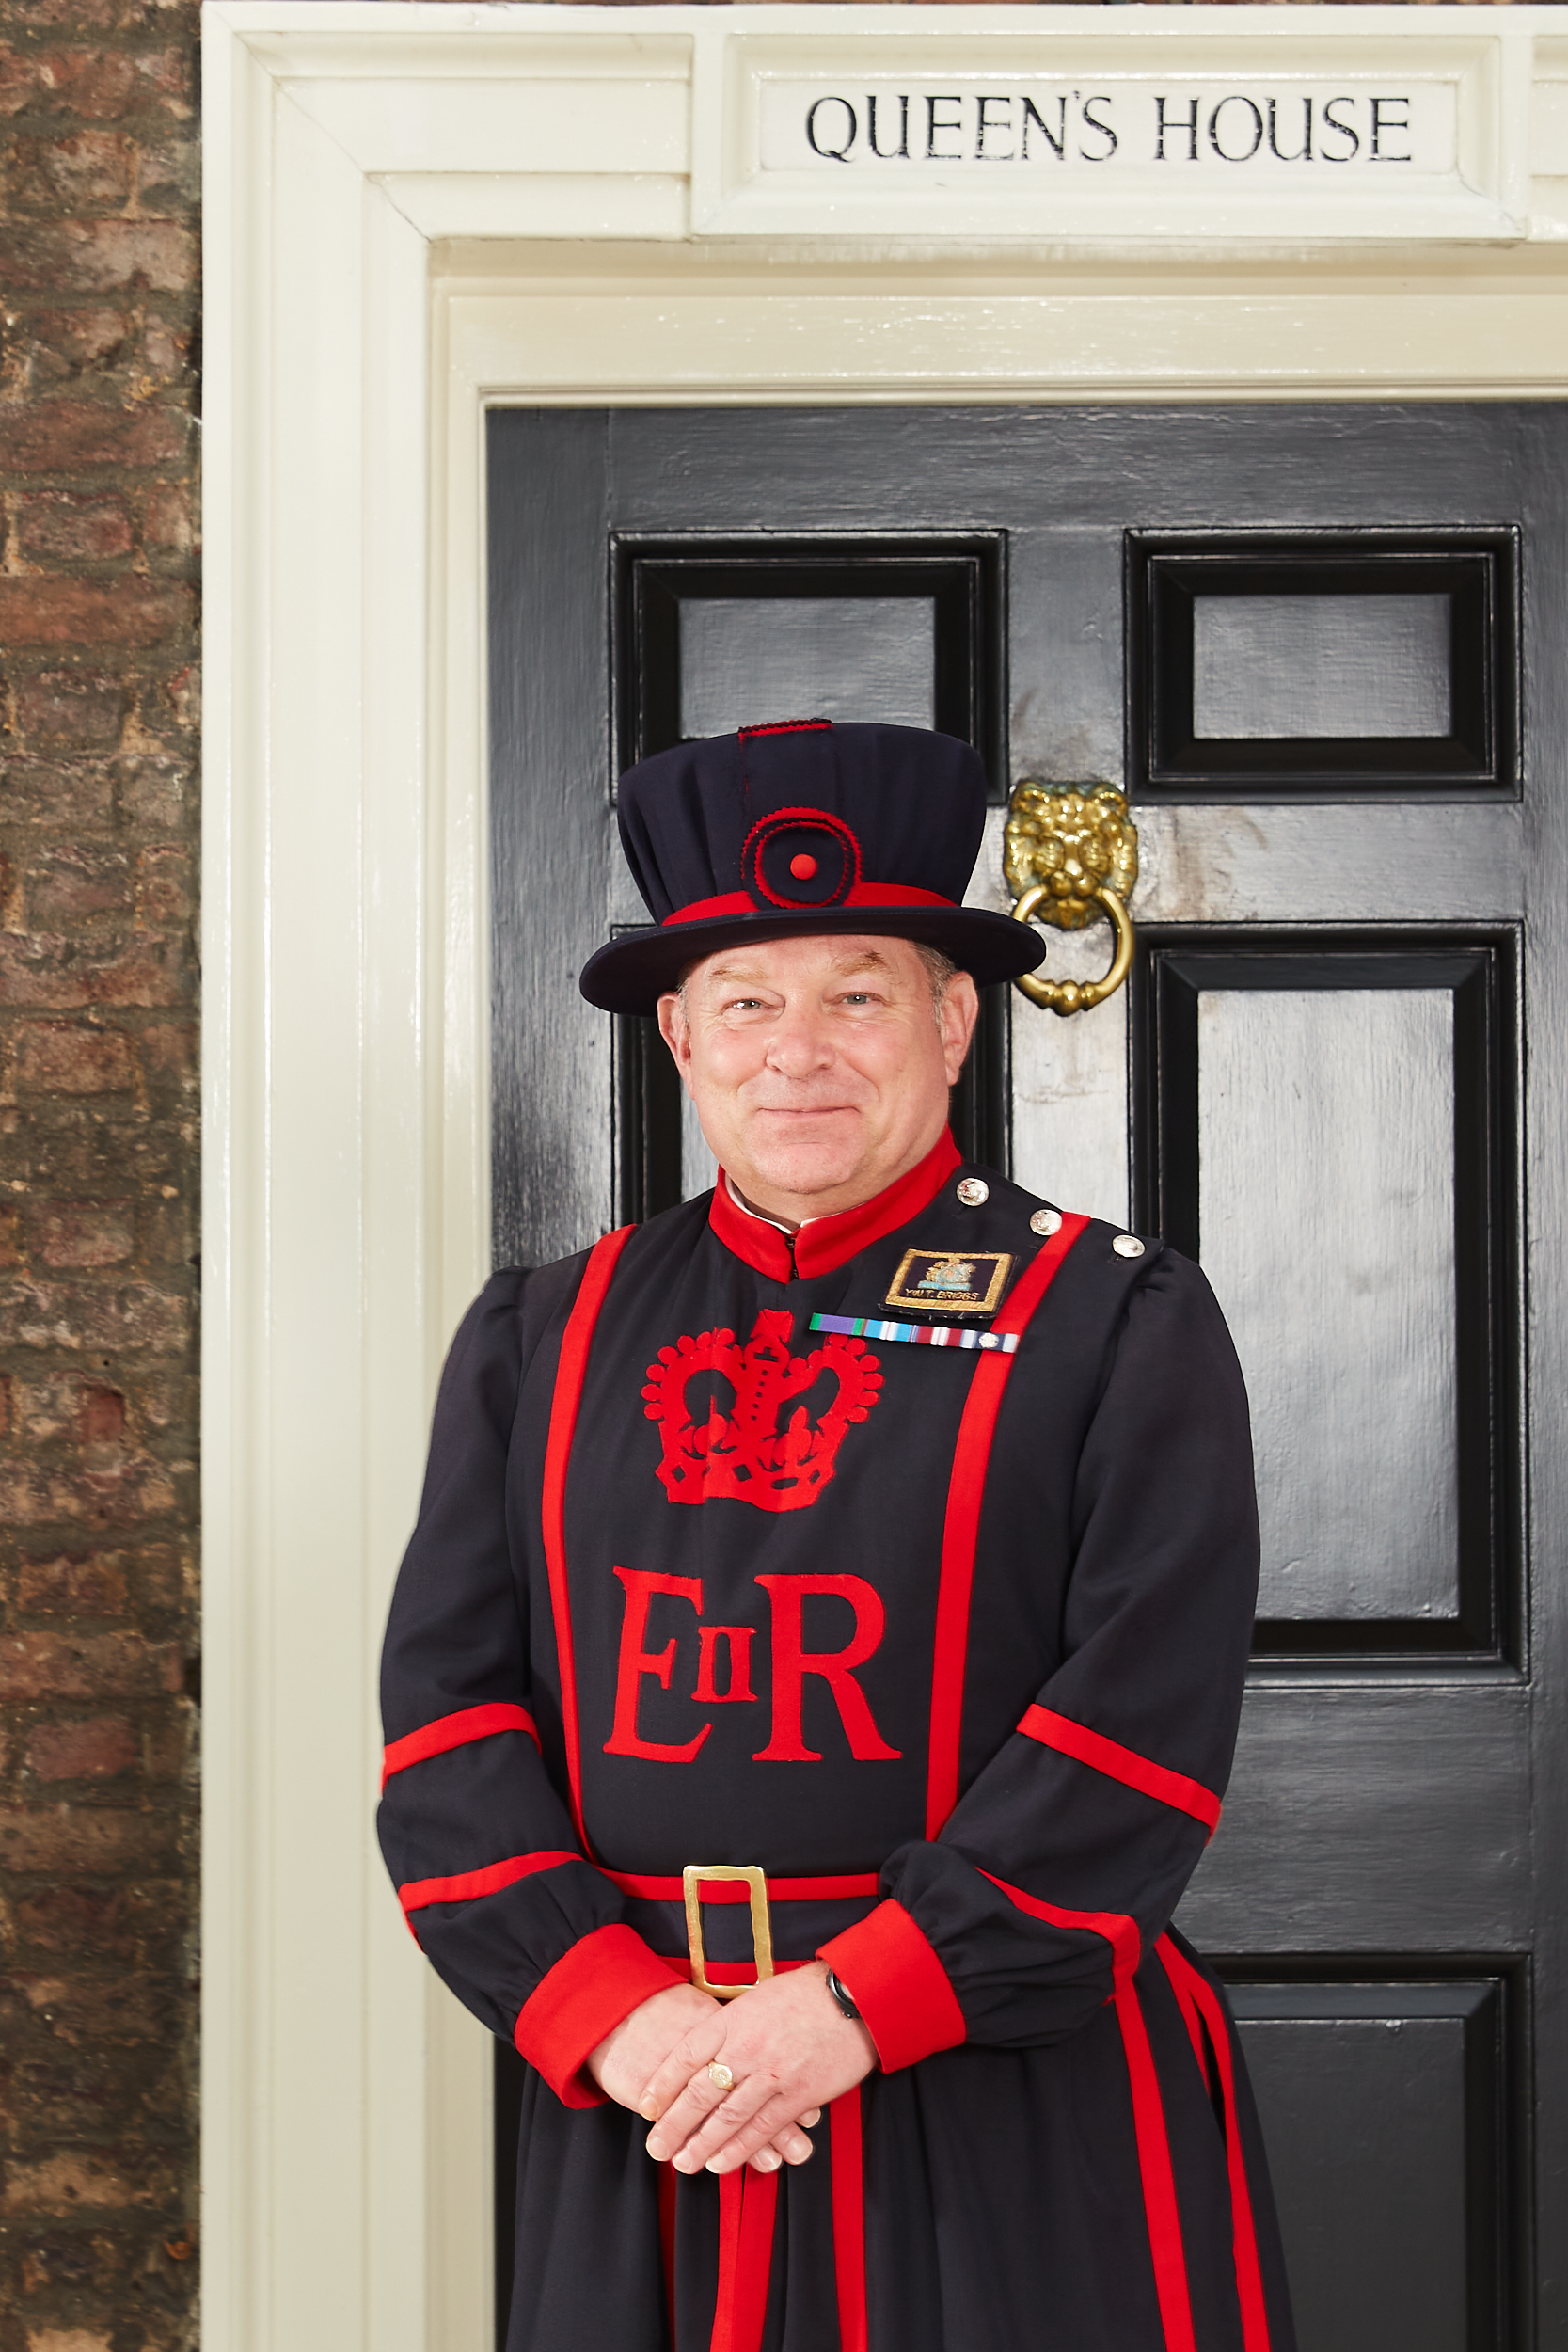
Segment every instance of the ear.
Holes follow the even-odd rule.
[[[678,992],[667,992],[659,996],[657,1007],[657,1015],[659,1033],[670,1050],[683,1083],[689,1094],[690,1033],[683,1000]]]
[[[960,970],[951,978],[941,1006],[939,1023],[948,1087],[956,1084],[967,1057],[978,1016],[978,994],[973,977]]]

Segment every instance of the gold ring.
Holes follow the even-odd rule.
[[[1107,913],[1116,931],[1116,947],[1112,964],[1102,980],[1084,982],[1049,980],[1028,972],[1017,977],[1016,984],[1032,1001],[1064,1016],[1092,1009],[1115,993],[1126,978],[1132,963],[1135,941],[1133,923],[1118,893],[1104,885],[1092,891],[1092,896]],[[1027,924],[1052,894],[1047,884],[1035,884],[1022,895],[1011,909],[1013,918]]]
[[[709,2063],[706,2070],[709,2080],[720,2091],[726,2091],[733,2087],[735,2078],[732,2070],[721,2061],[715,2060]]]

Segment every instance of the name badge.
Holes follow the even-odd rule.
[[[1014,1261],[1010,1253],[966,1251],[946,1252],[916,1249],[906,1252],[883,1302],[884,1306],[945,1313],[992,1314],[1001,1302]]]

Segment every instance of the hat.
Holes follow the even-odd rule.
[[[619,816],[622,846],[657,927],[625,933],[595,952],[579,977],[587,1000],[614,1012],[647,1013],[690,962],[741,940],[833,931],[902,937],[937,947],[981,983],[1018,977],[1043,960],[1039,934],[1005,915],[960,904],[984,836],[986,775],[976,752],[952,737],[912,728],[810,719],[683,743],[637,764],[620,779]]]

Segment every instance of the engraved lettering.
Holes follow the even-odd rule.
[[[867,136],[870,152],[879,159],[909,158],[909,97],[904,93],[897,101],[900,111],[899,144],[896,149],[883,150],[879,143],[877,112],[878,101],[874,94],[867,97]]]
[[[1346,95],[1325,102],[1323,111],[1323,133],[1332,130],[1351,142],[1347,152],[1332,153],[1320,144],[1320,152],[1323,160],[1332,163],[1347,163],[1359,151],[1360,138],[1352,123],[1341,121],[1335,112],[1337,106],[1354,106],[1354,101]]]
[[[1277,144],[1276,99],[1270,97],[1268,103],[1268,135],[1270,149],[1277,159],[1286,162],[1312,159],[1312,101],[1309,96],[1303,99],[1304,116],[1303,147],[1287,155]]]
[[[1093,114],[1090,109],[1095,105],[1109,106],[1111,102],[1107,95],[1096,94],[1083,101],[1082,111],[1085,125],[1109,142],[1102,152],[1094,152],[1080,146],[1078,151],[1083,160],[1095,163],[1108,162],[1116,152],[1118,144],[1117,135],[1111,123]]]
[[[806,117],[806,131],[808,141],[814,151],[823,158],[847,163],[857,135],[858,123],[854,109],[847,100],[838,96],[827,96],[815,101]],[[847,120],[847,135],[839,146],[822,145],[817,136],[817,118],[824,107],[841,106]]]
[[[1385,131],[1409,133],[1409,98],[1373,97],[1370,98],[1370,122],[1369,160],[1374,162],[1410,163],[1413,159],[1409,151],[1397,154],[1386,151],[1379,143]],[[1402,117],[1386,116],[1384,110],[1391,107],[1403,107]]]
[[[927,95],[927,156],[928,160],[962,161],[960,151],[939,150],[936,143],[939,132],[961,132],[961,99],[956,95]],[[959,109],[958,120],[938,120],[938,106],[950,106]]]
[[[1001,96],[978,96],[975,155],[976,160],[1010,161],[1016,159],[1016,152],[1011,147],[1006,155],[986,152],[987,132],[1005,129],[1010,137],[1013,130],[1011,112],[1012,99]],[[1004,123],[999,124],[990,123],[986,110],[992,105],[1007,109]]]
[[[1022,97],[1023,117],[1022,130],[1022,159],[1027,161],[1029,157],[1029,136],[1031,122],[1037,127],[1060,162],[1065,160],[1066,117],[1067,99],[1064,93],[1058,97],[1059,119],[1057,131],[1053,133],[1027,94]]]
[[[1188,115],[1185,119],[1167,119],[1165,111],[1167,101],[1164,96],[1157,95],[1155,101],[1157,111],[1157,139],[1155,160],[1162,162],[1167,160],[1165,142],[1167,131],[1183,131],[1188,135],[1189,146],[1188,160],[1196,162],[1197,157],[1199,117],[1199,102],[1196,96],[1192,99]]]
[[[1248,162],[1258,153],[1263,135],[1263,117],[1253,100],[1238,94],[1232,94],[1220,101],[1211,114],[1208,128],[1210,145],[1216,155],[1229,163]],[[1252,117],[1252,135],[1250,145],[1233,151],[1223,143],[1220,134],[1221,119],[1227,109],[1234,106],[1244,107]],[[1240,136],[1246,136],[1243,129]]]

